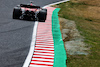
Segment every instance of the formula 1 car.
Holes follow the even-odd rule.
[[[18,6],[14,7],[13,12],[13,19],[17,19],[30,20],[36,21],[45,22],[47,14],[47,9],[44,9],[39,6],[34,5],[32,1],[30,4],[24,4],[16,5]]]

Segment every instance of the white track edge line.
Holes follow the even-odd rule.
[[[32,39],[29,52],[25,61],[23,65],[23,67],[28,67],[31,61],[34,51],[36,41],[36,37],[37,31],[38,21],[36,21],[33,29]]]
[[[57,4],[58,4],[69,1],[71,0],[64,0],[62,1],[61,1],[54,3],[47,5],[42,8],[44,8]]]

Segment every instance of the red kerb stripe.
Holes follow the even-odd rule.
[[[29,63],[33,65],[38,65],[49,66],[54,66],[49,64],[44,64],[34,63]]]

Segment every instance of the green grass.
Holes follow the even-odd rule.
[[[76,22],[77,28],[80,32],[81,35],[85,37],[85,41],[84,42],[88,44],[89,47],[91,47],[89,53],[90,54],[86,56],[84,55],[78,55],[74,56],[68,55],[68,59],[67,66],[70,67],[100,67],[100,20],[94,18],[88,17],[89,18],[82,16],[82,14],[80,12],[76,11],[76,9],[81,10],[81,11],[86,8],[88,8],[88,5],[87,5],[83,3],[76,3],[68,2],[66,3],[58,4],[57,7],[61,8],[60,13],[59,11],[59,16],[70,20],[74,20]],[[79,16],[78,14],[79,12]]]

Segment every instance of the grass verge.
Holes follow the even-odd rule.
[[[71,2],[68,2],[56,5],[56,7],[61,8],[60,13],[59,11],[59,16],[67,19],[74,20],[76,22],[77,28],[80,32],[81,35],[85,37],[85,41],[84,42],[88,44],[90,47],[91,45],[90,54],[86,56],[87,55],[68,55],[68,61],[67,66],[70,67],[100,67],[100,14],[99,16],[100,12],[100,7],[87,4],[82,2],[80,3],[76,3],[69,1]]]

